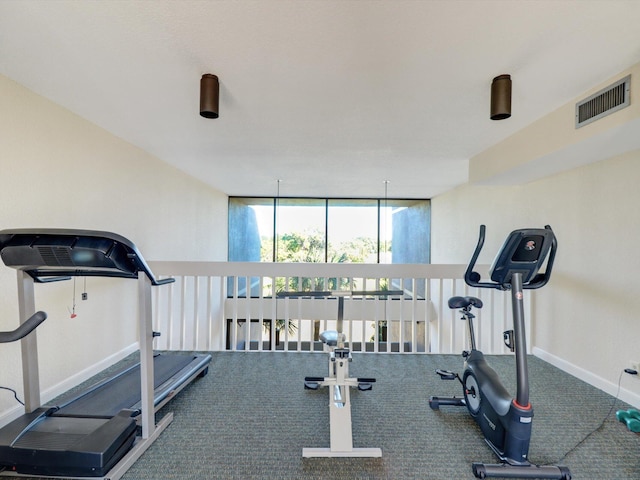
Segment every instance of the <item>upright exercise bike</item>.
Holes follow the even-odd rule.
[[[382,450],[378,448],[353,448],[350,393],[350,388],[356,387],[361,391],[371,391],[375,378],[349,376],[349,365],[352,360],[350,349],[346,345],[346,336],[343,332],[344,304],[345,297],[363,296],[361,297],[374,296],[385,298],[404,294],[402,290],[385,290],[381,291],[321,291],[279,292],[277,297],[320,298],[338,297],[338,308],[336,330],[328,330],[321,333],[319,337],[323,344],[329,348],[328,376],[324,377],[307,376],[304,380],[305,389],[316,390],[322,387],[328,387],[329,393],[329,410],[330,448],[303,448],[303,457],[307,458],[316,457],[382,457]]]
[[[435,370],[443,380],[458,380],[462,383],[464,397],[430,397],[429,404],[435,411],[442,405],[466,406],[471,415],[479,425],[487,443],[500,460],[499,464],[472,463],[472,471],[477,478],[497,477],[504,478],[533,478],[571,480],[570,470],[563,466],[540,466],[531,464],[528,457],[533,415],[533,409],[529,401],[529,389],[523,299],[523,289],[535,289],[545,286],[549,280],[557,248],[556,238],[548,225],[543,229],[523,229],[514,231],[510,234],[496,258],[490,272],[491,282],[481,281],[481,276],[473,270],[485,240],[485,226],[481,225],[477,246],[465,274],[465,282],[472,287],[489,288],[511,291],[513,318],[513,329],[504,333],[505,344],[515,353],[517,389],[516,397],[512,398],[484,357],[482,352],[476,349],[472,308],[482,308],[482,301],[474,296],[452,297],[448,303],[451,309],[460,309],[463,320],[467,320],[471,350],[463,352],[465,366],[462,378],[456,373],[443,370]],[[544,274],[538,272],[548,254],[548,259]]]

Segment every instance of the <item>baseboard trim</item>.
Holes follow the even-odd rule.
[[[570,374],[583,381],[615,397],[617,393],[619,399],[631,405],[636,408],[640,408],[640,394],[631,391],[620,386],[619,394],[618,391],[618,384],[605,379],[594,374],[588,371],[539,348],[535,346],[532,350],[533,355]],[[625,380],[623,375],[622,381]]]
[[[79,384],[89,379],[103,370],[138,350],[138,343],[136,342],[92,365],[69,377],[61,382],[46,389],[41,392],[41,401],[43,405]],[[17,418],[24,413],[23,407],[17,404],[16,406],[4,412],[0,415],[0,425],[4,425]]]

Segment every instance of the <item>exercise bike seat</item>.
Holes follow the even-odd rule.
[[[336,347],[339,341],[344,342],[346,339],[346,335],[343,333],[339,333],[335,330],[328,330],[322,332],[319,336],[320,340],[325,344],[331,347]]]
[[[482,308],[483,304],[481,300],[478,298],[470,296],[463,297],[459,296],[455,296],[448,299],[448,304],[449,308],[454,309],[461,308],[465,308],[470,306],[478,308]]]

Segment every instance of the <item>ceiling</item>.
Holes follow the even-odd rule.
[[[469,159],[640,60],[640,0],[436,0],[414,1],[333,0],[99,1],[1,0],[0,5],[0,73],[227,194],[245,196],[275,196],[280,179],[280,196],[383,197],[387,180],[389,198],[430,198],[467,181]],[[505,72],[513,78],[513,116],[506,121],[489,120],[491,78]],[[220,118],[207,120],[199,116],[199,82],[203,73],[214,73],[220,78]]]

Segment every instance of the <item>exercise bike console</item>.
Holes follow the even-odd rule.
[[[507,290],[511,288],[511,282],[514,274],[519,273],[522,277],[522,289],[537,289],[547,284],[550,278],[557,248],[557,242],[552,230],[548,225],[543,229],[524,229],[513,231],[509,236],[496,256],[490,270],[491,283],[482,281],[480,274],[474,271],[475,264],[484,244],[486,227],[481,224],[478,243],[465,273],[465,282],[470,286],[482,288],[494,288],[502,290]],[[549,257],[545,271],[539,274],[539,270],[547,257]]]
[[[516,230],[511,233],[496,256],[490,271],[490,281],[483,281],[474,268],[485,241],[485,226],[482,225],[475,250],[465,273],[465,282],[472,287],[497,289],[511,292],[513,312],[513,329],[504,333],[505,344],[515,353],[517,389],[515,399],[510,395],[484,357],[483,353],[476,347],[472,308],[482,308],[482,301],[474,297],[454,297],[449,300],[449,308],[461,310],[463,320],[467,321],[471,350],[463,352],[464,371],[461,377],[456,373],[439,370],[435,372],[444,380],[458,379],[463,387],[463,397],[430,397],[429,404],[432,409],[438,410],[441,405],[466,406],[469,412],[479,425],[487,443],[502,463],[498,464],[472,463],[472,471],[477,478],[497,477],[506,478],[536,478],[570,480],[571,474],[568,468],[563,466],[540,466],[529,463],[528,453],[533,419],[533,409],[529,401],[529,388],[523,298],[523,290],[541,288],[549,282],[557,248],[555,236],[549,225],[542,229],[526,229]],[[544,272],[539,272],[546,261]]]

